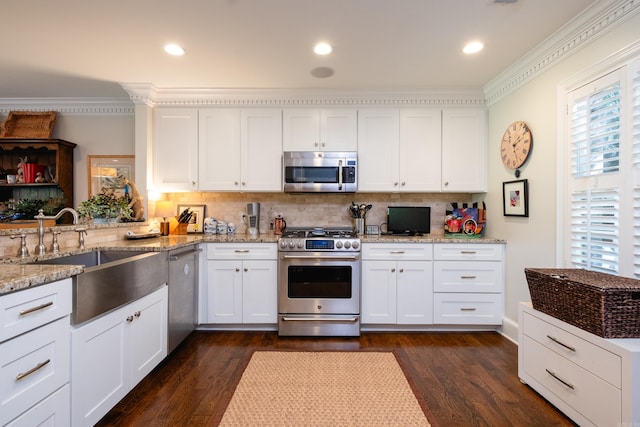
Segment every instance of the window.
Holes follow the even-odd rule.
[[[640,278],[640,73],[637,68],[640,61],[637,60],[569,92],[568,97],[568,199],[566,219],[567,233],[566,257],[571,267]]]

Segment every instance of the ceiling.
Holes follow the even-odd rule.
[[[477,89],[483,86],[597,0],[522,0],[509,4],[499,4],[491,0],[79,0],[31,0],[2,2],[0,36],[4,42],[0,52],[0,98],[101,97],[127,97],[120,83],[149,83],[161,88],[340,89]],[[483,40],[486,49],[469,57],[461,52],[463,45],[473,39]],[[186,55],[172,58],[163,52],[163,44],[177,42],[186,49]],[[311,51],[317,41],[328,41],[335,48],[329,56],[319,57]],[[334,70],[330,77],[314,77],[311,72],[321,66]]]

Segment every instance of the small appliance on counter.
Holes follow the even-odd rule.
[[[282,216],[278,215],[274,220],[274,234],[277,235],[282,235],[283,233],[286,229],[286,222]]]
[[[243,220],[248,228],[248,233],[252,236],[257,236],[259,233],[260,207],[260,203],[253,202],[247,204],[247,213],[243,216]]]
[[[429,234],[430,232],[430,207],[410,206],[411,207],[399,206],[389,206],[387,209],[387,232],[382,234],[411,236]]]

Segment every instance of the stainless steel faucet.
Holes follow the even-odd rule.
[[[46,251],[46,248],[44,244],[44,220],[56,220],[60,218],[64,213],[68,212],[73,215],[73,224],[77,225],[79,221],[79,215],[77,211],[70,207],[62,208],[55,216],[45,216],[42,209],[40,209],[38,215],[34,216],[34,219],[38,220],[38,244],[35,249],[36,255],[44,255]]]

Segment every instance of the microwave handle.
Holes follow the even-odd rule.
[[[342,160],[339,160],[338,163],[339,171],[338,169],[339,174],[338,175],[338,190],[342,190],[343,182],[343,165]]]

